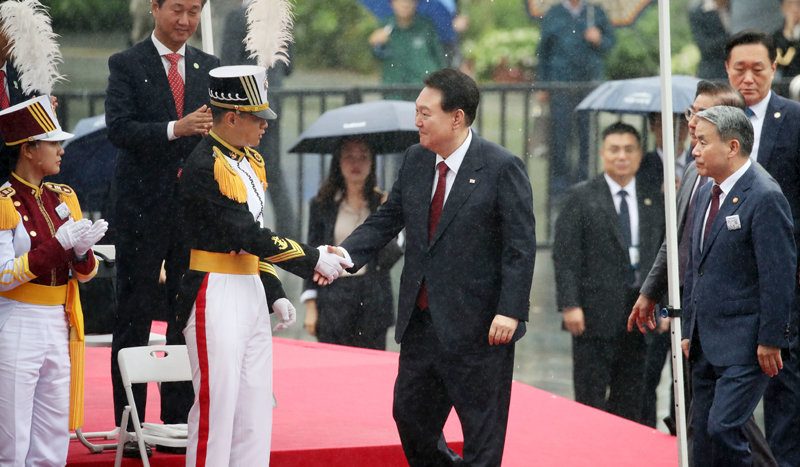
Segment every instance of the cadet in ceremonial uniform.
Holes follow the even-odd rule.
[[[0,325],[0,466],[66,465],[70,429],[81,427],[83,420],[83,321],[78,294],[77,281],[85,282],[95,275],[98,266],[90,248],[105,234],[108,225],[103,219],[93,222],[83,219],[76,194],[68,186],[42,182],[45,176],[59,173],[62,153],[61,141],[74,136],[62,130],[54,114],[49,96],[44,95],[8,108],[0,113],[0,131],[13,169],[9,180],[0,189]]]
[[[189,436],[186,465],[269,465],[272,416],[272,350],[268,300],[281,321],[276,329],[291,326],[295,321],[295,309],[283,295],[272,263],[303,277],[311,277],[315,270],[325,278],[322,282],[334,280],[351,263],[321,247],[316,249],[277,235],[264,227],[263,210],[267,183],[263,158],[249,147],[257,145],[267,126],[266,120],[277,118],[268,103],[266,91],[266,69],[258,66],[231,66],[211,69],[209,91],[213,120],[213,128],[189,156],[180,179],[180,192],[186,230],[186,247],[191,249],[190,265],[182,280],[179,302],[179,318],[186,322],[184,333],[190,356],[196,400],[189,413]]]

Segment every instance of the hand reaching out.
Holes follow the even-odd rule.
[[[194,111],[188,114],[179,120],[175,122],[174,129],[174,134],[178,137],[195,135],[196,134],[207,135],[213,123],[210,109],[206,104]]]
[[[340,276],[344,271],[345,267],[352,267],[353,264],[345,250],[337,247],[323,245],[317,248],[320,254],[316,267],[315,268],[314,281],[321,285],[326,285],[332,282]]]

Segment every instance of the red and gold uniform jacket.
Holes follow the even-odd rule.
[[[14,310],[14,303],[25,303],[44,306],[64,306],[70,327],[70,339],[69,346],[71,362],[70,407],[70,429],[82,426],[83,404],[83,374],[84,352],[83,319],[77,288],[77,281],[86,282],[96,274],[98,265],[90,248],[85,259],[78,260],[72,250],[65,250],[54,236],[58,228],[70,218],[80,220],[82,215],[76,194],[69,186],[50,183],[35,186],[25,181],[12,172],[8,182],[0,188],[0,269],[0,328]],[[70,270],[75,278],[70,279]]]

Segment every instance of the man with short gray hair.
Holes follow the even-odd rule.
[[[753,145],[753,127],[743,111],[735,107],[717,106],[698,113],[695,134],[698,143],[693,151],[699,173],[714,180],[698,190],[683,297],[682,348],[692,364],[692,387],[694,396],[693,443],[694,465],[725,466],[752,465],[752,456],[742,428],[761,398],[770,379],[783,368],[781,349],[789,346],[789,324],[793,301],[796,258],[791,210],[777,183],[755,167],[748,157]]]

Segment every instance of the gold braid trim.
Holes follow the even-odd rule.
[[[43,185],[50,190],[59,194],[59,199],[67,205],[74,220],[79,220],[83,219],[82,211],[80,207],[77,195],[69,186],[48,182]]]
[[[259,264],[259,271],[267,273],[272,275],[276,277],[277,278],[278,276],[276,271],[273,265],[267,262],[263,261],[259,261],[258,266]]]
[[[246,156],[254,172],[257,176],[262,185],[264,190],[266,190],[268,186],[266,178],[265,164],[264,160],[260,154],[256,151],[249,147],[245,147],[244,150]]]
[[[240,203],[247,203],[247,197],[246,186],[235,170],[230,164],[225,156],[220,149],[215,146],[213,149],[215,159],[214,168],[214,178],[217,182],[221,193],[228,198]]]
[[[14,205],[11,197],[15,194],[15,190],[9,186],[0,190],[0,230],[10,230],[15,228],[20,221],[20,217]]]
[[[299,257],[305,256],[305,253],[300,245],[293,240],[287,238],[285,239],[273,235],[272,239],[282,252],[273,256],[265,258],[269,263],[276,263],[285,261]]]
[[[84,325],[83,314],[79,295],[78,280],[74,278],[68,281],[65,308],[68,317],[70,326],[69,345],[69,351],[71,364],[70,373],[69,429],[74,430],[84,425],[84,408],[85,346]]]

